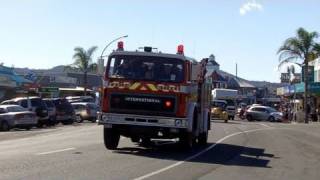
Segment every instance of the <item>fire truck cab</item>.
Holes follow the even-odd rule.
[[[104,142],[107,149],[113,150],[117,148],[121,135],[130,138],[134,142],[148,143],[153,139],[173,139],[178,138],[180,143],[190,149],[196,143],[204,145],[207,143],[208,133],[210,129],[210,111],[211,89],[211,77],[206,75],[206,67],[207,59],[198,62],[191,58],[185,56],[182,45],[178,46],[177,54],[169,54],[158,52],[152,52],[152,47],[145,47],[143,51],[124,51],[123,46],[123,42],[119,42],[117,50],[112,52],[108,58],[104,81],[102,107],[102,111],[99,117],[99,124],[104,126]]]

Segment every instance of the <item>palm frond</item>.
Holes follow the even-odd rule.
[[[278,65],[278,69],[280,69],[280,68],[284,66],[282,65],[286,65],[291,63],[294,64],[301,66],[302,66],[302,63],[298,63],[297,60],[297,58],[292,56],[293,57],[288,57],[285,59],[284,59],[281,61],[280,62]]]
[[[91,67],[92,61],[92,56],[94,52],[97,48],[98,47],[94,46],[90,48],[87,51],[83,48],[82,47],[78,47],[74,48],[75,54],[73,55],[73,59],[75,60],[73,64],[72,65],[76,67],[79,70],[85,73],[91,70],[89,69],[93,67],[92,65]]]
[[[320,44],[319,43],[315,43],[313,50],[313,51],[317,56],[318,58],[320,55]]]
[[[295,58],[297,60],[301,60],[303,59],[300,54],[300,53],[295,51],[289,50],[282,50],[284,51],[280,52],[279,57],[279,62],[280,62],[290,57]]]
[[[87,56],[91,58],[91,57],[95,51],[96,51],[98,47],[97,46],[94,46],[90,47],[87,51]]]

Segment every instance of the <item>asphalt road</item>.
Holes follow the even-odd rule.
[[[252,179],[279,180],[287,179],[294,180],[318,180],[320,176],[320,124],[284,124],[278,123],[256,122],[232,121],[226,124],[221,121],[215,121],[212,125],[213,129],[209,136],[209,143],[207,147],[200,147],[184,152],[176,143],[167,141],[163,142],[158,142],[153,146],[146,148],[133,144],[128,138],[121,138],[119,149],[115,151],[109,151],[104,148],[102,136],[102,127],[89,123],[71,126],[61,126],[45,129],[34,129],[30,131],[22,131],[0,132],[0,179],[104,179],[134,179],[138,180],[147,179],[179,179],[183,180],[194,179],[208,180],[215,179],[223,180],[236,179],[248,180]]]

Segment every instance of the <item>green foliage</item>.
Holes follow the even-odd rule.
[[[299,28],[296,33],[295,37],[288,38],[281,47],[280,47],[278,51],[279,57],[279,68],[285,64],[290,63],[292,63],[300,65],[300,66],[315,59],[317,54],[319,55],[320,51],[320,45],[314,41],[318,38],[319,34],[316,32],[309,32],[307,31],[303,28]]]
[[[95,46],[92,47],[87,50],[87,51],[85,50],[81,47],[77,47],[74,49],[75,53],[73,56],[73,59],[76,61],[71,65],[74,67],[78,69],[82,72],[90,72],[95,71],[97,67],[96,63],[93,63],[92,60],[92,56],[95,51],[96,51],[97,47]]]

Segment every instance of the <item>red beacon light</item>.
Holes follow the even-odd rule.
[[[124,50],[124,45],[123,41],[119,41],[118,44],[118,49],[116,49],[121,51]]]
[[[179,45],[177,48],[177,54],[182,54],[183,56],[184,52],[184,46],[183,45]]]

